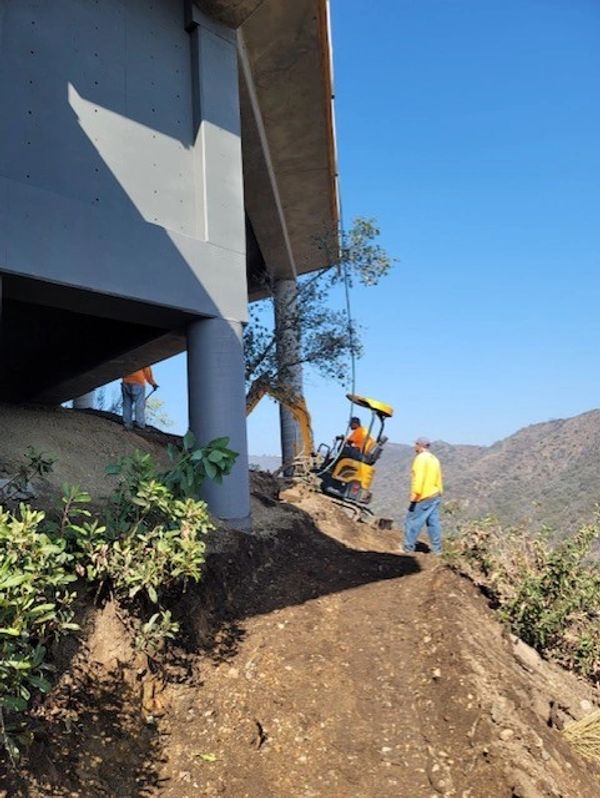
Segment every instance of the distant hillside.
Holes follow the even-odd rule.
[[[281,465],[281,458],[273,455],[250,455],[249,462],[251,468],[255,467],[263,471],[273,472]]]
[[[442,462],[446,486],[446,500],[458,500],[460,508],[458,518],[463,519],[492,514],[507,524],[524,520],[550,525],[558,531],[566,531],[591,517],[595,506],[600,500],[600,410],[594,410],[572,418],[556,420],[532,425],[489,447],[453,445],[442,442],[432,443],[432,450]],[[411,446],[389,443],[379,465],[375,486],[375,507],[378,512],[401,519],[406,511],[410,466],[414,453]]]

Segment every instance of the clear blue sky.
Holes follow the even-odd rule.
[[[408,443],[420,434],[454,443],[489,444],[530,423],[572,415],[600,406],[600,217],[600,2],[596,0],[382,0],[370,5],[358,0],[332,0],[337,125],[343,208],[346,226],[356,214],[375,217],[382,228],[382,243],[399,261],[380,287],[353,291],[353,313],[364,328],[365,356],[358,364],[358,391],[395,405],[396,413],[389,427],[391,440]],[[307,374],[307,395],[318,440],[330,440],[344,425],[348,409],[342,388]],[[180,430],[185,424],[185,363],[180,359],[155,367],[167,408]],[[249,420],[249,446],[252,454],[277,452],[276,406],[266,401]]]

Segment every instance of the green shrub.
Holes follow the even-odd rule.
[[[119,478],[110,502],[105,526],[92,528],[88,525],[76,530],[76,546],[87,555],[86,570],[93,579],[108,580],[116,596],[132,599],[142,590],[153,604],[159,604],[159,591],[168,592],[178,583],[183,589],[188,580],[199,581],[204,560],[205,543],[201,537],[213,528],[205,503],[188,495],[190,483],[199,486],[206,476],[201,467],[201,461],[190,459],[191,450],[183,448],[181,457],[174,456],[174,465],[169,471],[159,474],[150,455],[137,452],[108,467],[107,472]],[[188,480],[188,468],[194,468],[201,473]]]
[[[146,652],[150,657],[155,657],[163,648],[166,641],[175,638],[179,630],[179,625],[172,620],[171,612],[167,610],[162,610],[153,614],[145,624],[137,619],[136,624],[135,643],[137,650]]]
[[[552,654],[554,659],[596,681],[600,681],[600,571],[597,566],[585,562],[593,543],[599,536],[598,526],[586,526],[552,550],[545,550],[537,571],[523,573],[514,596],[506,601],[501,612],[518,636],[538,650]]]
[[[206,548],[202,536],[213,528],[205,503],[191,499],[176,499],[166,487],[156,480],[142,481],[130,496],[122,492],[112,509],[112,517],[119,519],[120,526],[127,519],[126,529],[96,522],[68,525],[65,534],[76,557],[80,573],[99,586],[107,584],[116,599],[132,599],[142,591],[153,604],[159,604],[159,592],[168,592],[177,585],[184,590],[187,580],[199,581]]]
[[[25,462],[19,465],[16,470],[14,475],[0,488],[0,504],[15,503],[21,493],[26,493],[31,479],[36,476],[43,477],[52,471],[55,459],[41,452],[30,446],[25,453]]]
[[[600,682],[600,566],[588,557],[593,546],[600,537],[599,521],[581,528],[578,532],[554,547],[550,545],[548,531],[533,535],[521,528],[505,530],[491,518],[467,525],[460,535],[449,543],[449,563],[468,575],[484,588],[513,632],[544,655],[596,682]]]
[[[0,510],[0,719],[4,746],[13,760],[17,758],[19,735],[22,731],[19,723],[13,725],[16,735],[10,733],[11,725],[6,718],[11,714],[25,711],[34,692],[47,692],[51,686],[48,676],[51,669],[45,658],[49,642],[78,628],[72,621],[73,615],[72,605],[75,595],[70,586],[76,579],[74,568],[74,556],[67,551],[66,541],[53,535],[43,527],[45,515],[22,504],[15,514]]]
[[[189,430],[183,438],[181,448],[170,444],[167,450],[172,467],[160,477],[164,484],[171,489],[176,496],[193,498],[198,496],[199,489],[206,478],[210,479],[220,484],[224,476],[230,474],[238,454],[228,448],[229,437],[216,438],[203,447],[198,447],[193,433]]]
[[[0,507],[0,738],[13,763],[26,741],[25,713],[34,694],[50,690],[52,668],[47,653],[49,643],[78,629],[73,622],[74,591],[69,587],[79,578],[99,595],[104,587],[130,608],[137,646],[153,658],[178,631],[178,625],[161,602],[184,590],[189,580],[200,580],[205,550],[204,535],[213,528],[206,505],[195,497],[205,478],[220,480],[230,472],[237,455],[227,448],[228,439],[220,438],[199,449],[188,433],[181,448],[170,448],[171,469],[159,474],[150,455],[136,452],[106,469],[119,478],[103,515],[90,510],[91,496],[75,487],[64,486],[61,509],[53,520],[23,504],[13,513]],[[35,475],[43,475],[52,469],[53,461],[29,448],[26,463],[9,484],[4,499]]]

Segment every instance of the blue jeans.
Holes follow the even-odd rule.
[[[135,414],[135,422],[137,427],[141,428],[145,428],[145,385],[133,383],[121,383],[123,406],[123,423],[126,429],[132,429],[132,425],[133,411]]]
[[[405,524],[405,536],[404,547],[405,551],[411,552],[415,550],[416,542],[420,531],[424,524],[426,524],[432,551],[436,554],[441,554],[442,550],[442,535],[439,511],[441,500],[440,496],[436,496],[415,503],[414,509],[407,512]]]

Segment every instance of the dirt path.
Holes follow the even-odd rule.
[[[599,775],[571,751],[558,732],[562,723],[589,710],[598,699],[592,690],[509,638],[473,586],[430,555],[398,555],[399,532],[381,533],[349,521],[320,496],[296,497],[296,506],[277,501],[267,482],[254,477],[255,536],[223,531],[215,538],[202,585],[177,609],[186,631],[187,651],[160,693],[147,702],[148,675],[140,666],[128,634],[109,605],[97,615],[92,634],[55,691],[56,721],[4,795],[27,798],[195,798],[201,796],[249,798],[599,798]]]
[[[202,690],[195,691],[182,686],[170,689],[169,758],[161,774],[169,779],[160,794],[166,798],[219,795],[241,798],[380,798],[404,796],[482,798],[598,797],[600,787],[549,724],[553,701],[576,707],[585,693],[575,680],[543,662],[532,652],[521,662],[515,658],[512,644],[472,586],[430,556],[404,557],[396,554],[399,533],[382,534],[351,523],[320,498],[308,496],[297,503],[320,523],[315,529],[291,527],[294,538],[286,539],[284,524],[277,540],[287,551],[272,554],[267,570],[252,587],[238,586],[246,601],[243,640],[233,659],[201,668]],[[343,572],[348,584],[338,584]]]
[[[350,798],[453,795],[476,798],[552,796],[598,796],[598,786],[576,775],[582,767],[556,733],[543,724],[534,709],[536,690],[525,672],[519,674],[506,640],[480,629],[468,634],[460,615],[477,597],[444,568],[428,568],[425,562],[421,572],[336,593],[250,620],[246,627],[246,637],[235,659],[203,670],[203,688],[198,693],[183,687],[171,690],[172,713],[164,798],[187,798],[197,794],[253,798]],[[482,607],[477,607],[475,620],[481,625]],[[539,697],[547,690],[541,678]]]
[[[417,579],[412,575],[314,599],[300,606],[289,607],[252,620],[246,630],[247,637],[235,661],[207,671],[201,695],[194,696],[182,687],[173,703],[175,714],[186,717],[188,734],[172,742],[170,767],[205,795],[254,796],[397,796],[400,784],[407,795],[428,795],[431,790],[427,773],[429,760],[414,699],[418,677],[409,665],[417,643],[409,617],[417,610],[400,598],[399,579]],[[164,791],[169,798],[181,797],[181,786],[174,783]],[[217,761],[211,764],[201,759],[204,752],[216,755]]]

